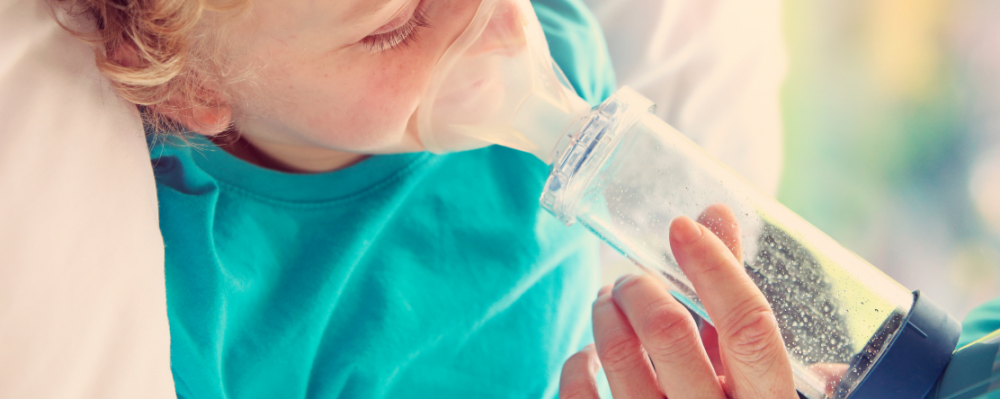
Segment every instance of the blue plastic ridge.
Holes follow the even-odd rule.
[[[914,291],[914,303],[899,331],[868,374],[858,385],[849,397],[851,399],[924,399],[950,361],[961,331],[961,325],[938,305],[926,298],[922,298],[919,291]]]

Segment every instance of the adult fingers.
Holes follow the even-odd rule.
[[[600,297],[610,293],[613,287],[613,285],[609,284],[604,286],[600,288],[597,296]]]
[[[611,295],[606,294],[598,297],[593,306],[593,327],[597,352],[606,374],[613,396],[617,398],[644,399],[662,398],[662,394],[658,388],[652,366],[638,338],[625,317],[612,299]]]
[[[741,232],[735,215],[729,207],[723,204],[715,204],[705,209],[699,216],[697,222],[712,231],[729,249],[736,258],[738,263],[742,264],[743,256],[741,242]],[[718,334],[714,327],[706,323],[701,329],[700,333],[703,345],[717,374],[724,372],[721,362],[718,343]]]
[[[584,349],[570,357],[564,364],[560,378],[559,391],[559,398],[564,399],[600,399],[599,393],[596,382],[597,373],[601,366],[596,350],[594,345],[588,345]]]
[[[686,308],[673,298],[662,283],[649,275],[638,276],[629,276],[619,280],[612,292],[614,301],[628,319],[642,345],[648,353],[653,362],[660,386],[667,397],[672,399],[703,398],[726,398],[718,382],[716,374],[702,345],[696,323]]]
[[[674,220],[670,228],[670,239],[672,251],[679,265],[693,285],[718,332],[720,354],[726,373],[726,387],[732,397],[741,399],[760,398],[796,398],[791,368],[775,318],[764,296],[746,274],[742,265],[723,242],[703,226],[683,216]]]
[[[847,371],[849,367],[847,364],[831,363],[817,363],[808,367],[810,371],[811,371],[821,378],[825,383],[825,393],[832,398],[843,376]]]
[[[710,360],[716,374],[724,374],[724,369],[721,362],[718,341],[718,334],[714,327],[707,323],[705,323],[700,330],[700,335],[704,349]]]
[[[726,246],[735,257],[740,264],[742,264],[743,258],[740,235],[741,231],[738,225],[736,217],[732,210],[727,206],[723,204],[714,204],[705,209],[699,216],[697,221],[715,234]]]

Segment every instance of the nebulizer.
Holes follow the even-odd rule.
[[[654,104],[643,96],[625,87],[594,109],[577,96],[552,59],[540,25],[528,0],[483,0],[472,22],[440,59],[429,90],[418,108],[418,133],[426,149],[440,154],[497,144],[532,153],[552,167],[540,201],[544,208],[567,224],[580,223],[647,272],[661,277],[675,297],[693,312],[711,322],[691,284],[680,269],[670,250],[669,223],[681,214],[695,218],[709,206],[722,203],[730,207],[736,215],[741,234],[744,268],[767,298],[775,314],[793,367],[798,394],[809,399],[844,398],[924,398],[932,389],[951,359],[961,328],[957,322],[917,291],[911,292],[739,177],[649,111]],[[842,370],[831,378],[828,370]]]

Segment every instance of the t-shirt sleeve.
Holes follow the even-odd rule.
[[[972,310],[965,318],[962,324],[963,328],[961,334],[958,345],[959,348],[963,347],[999,329],[1000,329],[1000,298],[996,298]],[[976,397],[980,399],[1000,399],[1000,389],[981,396]],[[982,367],[980,359],[971,358],[974,361],[969,363],[974,367]],[[976,375],[982,375],[981,370],[976,369]],[[990,374],[987,369],[986,374]]]
[[[612,94],[616,88],[615,76],[604,35],[595,17],[582,2],[571,0],[533,0],[532,4],[543,28],[552,55],[556,63],[562,70],[579,95],[593,105],[598,104]]]
[[[994,331],[1000,329],[1000,298],[996,298],[970,311],[963,321],[963,328],[958,346],[960,347],[968,344]]]

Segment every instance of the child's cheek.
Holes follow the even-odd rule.
[[[423,83],[427,79],[419,71],[429,69],[424,66],[403,60],[395,60],[371,72],[367,87],[371,89],[369,93],[379,100],[386,101],[412,103],[419,100]]]
[[[368,76],[364,89],[360,91],[361,97],[360,102],[364,104],[366,109],[376,112],[378,117],[387,122],[391,122],[393,127],[400,128],[405,127],[406,122],[415,111],[429,84],[435,62],[425,53],[413,52],[385,58],[381,65],[366,72]]]
[[[405,132],[407,124],[419,103],[430,76],[430,68],[420,68],[421,64],[409,62],[408,57],[393,57],[386,53],[386,57],[377,58],[349,64],[313,83],[327,92],[322,100],[303,105],[312,108],[307,122],[310,130],[327,137],[324,141],[351,147],[346,149],[358,151],[374,151],[387,150],[400,141]],[[325,104],[324,109],[313,108]]]

